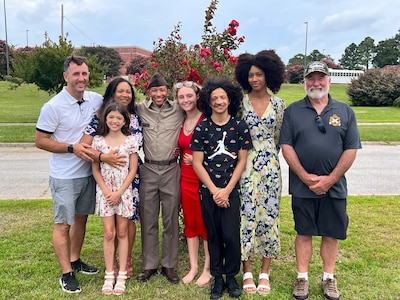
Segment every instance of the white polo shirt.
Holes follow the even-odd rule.
[[[63,90],[43,105],[36,126],[36,128],[47,133],[52,134],[52,138],[56,141],[69,144],[74,144],[79,143],[85,128],[102,104],[103,98],[101,95],[93,92],[85,91],[83,96],[84,102],[79,105],[76,99],[69,94],[64,86]],[[86,177],[92,175],[91,164],[81,159],[72,153],[52,153],[49,160],[50,170],[49,175],[54,178],[63,179],[72,179]]]

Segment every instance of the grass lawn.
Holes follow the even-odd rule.
[[[96,216],[89,216],[86,238],[82,253],[83,259],[101,268],[101,273],[91,276],[79,274],[77,276],[83,290],[77,297],[62,292],[58,283],[60,269],[54,255],[51,242],[52,226],[52,202],[48,200],[1,200],[0,205],[0,262],[2,268],[0,275],[0,299],[70,299],[74,297],[85,299],[102,299],[109,298],[101,295],[101,287],[103,283],[104,269],[102,246],[102,227],[100,218]],[[400,246],[400,222],[394,222],[400,218],[400,207],[396,196],[350,196],[348,200],[348,211],[350,222],[347,240],[341,241],[336,272],[338,279],[338,286],[342,293],[342,299],[379,299],[383,300],[400,299],[400,259],[398,250]],[[271,281],[272,292],[267,298],[273,300],[291,299],[292,286],[297,273],[296,269],[293,244],[295,235],[289,197],[283,197],[281,211],[281,244],[282,248],[279,258],[272,262]],[[163,276],[156,276],[146,283],[137,283],[134,278],[128,281],[126,293],[122,298],[131,299],[209,299],[209,287],[198,288],[193,284],[185,285],[181,283],[177,285],[170,284]],[[313,258],[309,270],[311,289],[311,299],[323,299],[320,287],[322,273],[318,247],[320,240],[315,237]],[[181,241],[178,272],[181,277],[188,271],[189,265],[186,244]],[[138,232],[134,250],[134,277],[141,271],[140,258],[140,228]],[[243,295],[240,299],[262,299],[257,296]],[[258,276],[258,268],[254,268],[254,276]],[[259,261],[255,259],[255,266],[260,266]],[[236,278],[241,282],[241,273]],[[223,299],[230,299],[225,293]]]
[[[92,276],[76,275],[84,291],[76,296],[63,293],[58,283],[61,270],[54,255],[51,239],[53,224],[52,200],[0,200],[0,207],[0,276],[0,299],[70,299],[74,297],[85,299],[107,299],[101,293],[104,271],[101,218],[94,216],[89,217],[86,238],[82,254],[84,260],[101,268],[101,273]],[[347,240],[341,241],[336,271],[338,286],[342,293],[342,299],[400,300],[400,259],[399,255],[400,241],[400,222],[396,222],[400,217],[400,208],[398,196],[349,196],[348,201],[348,211],[350,222]],[[289,197],[282,197],[280,234],[282,250],[278,259],[273,260],[271,275],[271,293],[267,298],[272,300],[291,299],[293,283],[297,273],[294,252],[294,240],[295,236]],[[0,123],[35,123],[41,107],[52,95],[37,90],[35,85],[23,85],[16,90],[10,90],[8,84],[0,81]],[[134,299],[209,299],[209,287],[198,288],[193,284],[170,284],[163,276],[155,276],[149,282],[138,284],[134,278],[128,281],[126,294],[119,298]],[[354,107],[358,121],[372,124],[359,126],[362,141],[400,141],[399,125],[373,125],[372,123],[400,122],[400,109],[393,107]],[[0,142],[33,142],[35,126],[0,126]],[[311,299],[323,299],[320,286],[322,264],[318,251],[319,239],[315,237],[313,258],[310,265]],[[288,104],[303,97],[304,93],[303,85],[283,85],[279,95]],[[183,237],[180,244],[179,276],[184,276],[189,269],[189,261]],[[134,277],[140,272],[140,227],[138,227],[136,242],[134,248]],[[347,85],[331,85],[331,93],[333,97],[349,103],[345,89]],[[260,261],[254,260],[253,274],[257,278]],[[252,296],[244,294],[240,299],[262,299],[256,295]],[[103,94],[104,87],[95,90]],[[226,293],[222,299],[229,299]],[[241,274],[237,278],[241,283]]]

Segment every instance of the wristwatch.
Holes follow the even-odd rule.
[[[73,153],[73,144],[69,144],[67,149],[69,153]]]

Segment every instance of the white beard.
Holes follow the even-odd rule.
[[[324,89],[315,88],[307,90],[307,88],[305,88],[307,94],[309,98],[314,99],[320,99],[324,97],[329,94],[329,89],[324,90]]]

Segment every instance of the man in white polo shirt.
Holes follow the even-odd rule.
[[[54,250],[63,274],[59,281],[63,291],[70,293],[80,293],[81,289],[74,275],[74,270],[86,274],[97,274],[100,270],[81,261],[80,254],[85,234],[88,214],[93,214],[95,206],[95,185],[91,169],[91,149],[90,145],[79,143],[81,137],[86,126],[102,104],[103,97],[97,93],[85,91],[89,80],[88,66],[84,57],[70,56],[64,61],[64,71],[63,75],[66,85],[63,90],[43,105],[36,127],[35,143],[38,148],[51,152],[49,182],[53,200],[54,214],[54,226],[52,239]]]

